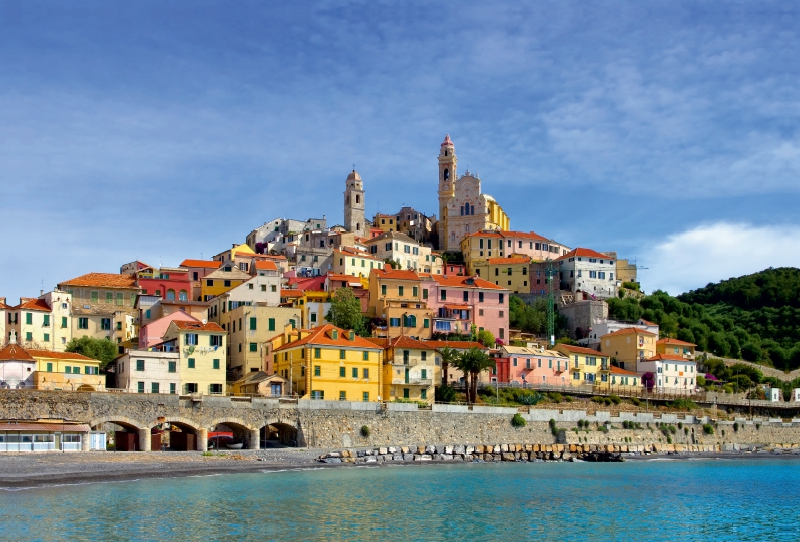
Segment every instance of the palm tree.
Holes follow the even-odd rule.
[[[448,346],[445,347],[439,350],[441,357],[442,368],[443,376],[442,382],[444,387],[448,385],[448,369],[450,365],[455,363],[459,356],[459,352],[456,350]]]
[[[467,392],[467,399],[468,403],[475,403],[477,399],[477,384],[480,373],[488,369],[496,366],[496,361],[483,351],[475,347],[461,353],[456,362],[456,366],[464,373]]]

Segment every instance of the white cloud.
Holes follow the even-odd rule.
[[[650,248],[640,262],[647,270],[640,271],[639,278],[647,292],[659,289],[664,290],[674,295],[704,286],[709,283],[753,273],[772,267],[800,267],[800,251],[796,250],[800,242],[800,225],[795,224],[758,226],[745,223],[718,222],[706,225],[700,225],[686,231],[672,235]]]

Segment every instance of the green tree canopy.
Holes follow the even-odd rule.
[[[331,300],[331,307],[326,316],[327,321],[338,327],[355,331],[359,336],[369,336],[369,331],[367,325],[367,319],[361,314],[361,305],[359,300],[350,288],[339,288],[334,294]]]
[[[66,352],[71,352],[80,354],[93,359],[99,360],[101,369],[105,368],[109,362],[113,361],[117,356],[117,346],[108,339],[99,339],[86,336],[79,338],[74,338],[69,341],[65,348]]]
[[[464,373],[467,396],[468,403],[475,403],[477,398],[477,384],[480,373],[496,366],[496,362],[486,352],[475,347],[461,353],[455,363],[456,367]]]
[[[450,365],[455,363],[459,356],[459,352],[456,350],[448,346],[446,346],[439,350],[441,358],[443,382],[443,386],[448,386],[448,369]]]

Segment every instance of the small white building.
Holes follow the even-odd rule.
[[[641,374],[648,372],[653,373],[655,377],[655,389],[660,392],[682,392],[691,393],[695,391],[697,374],[696,364],[695,360],[689,360],[677,355],[658,354],[650,358],[637,362],[637,372]]]
[[[628,328],[635,328],[642,329],[651,333],[658,337],[660,332],[658,324],[641,319],[634,321],[621,321],[606,319],[596,319],[589,330],[587,337],[578,340],[578,343],[583,346],[589,345],[598,346],[600,343],[600,338],[606,335]]]
[[[617,297],[618,289],[621,283],[615,278],[616,266],[616,259],[608,255],[584,248],[577,248],[555,260],[560,274],[560,289],[574,292],[581,291],[597,298],[603,299]]]
[[[778,388],[769,388],[767,391],[767,399],[772,402],[782,402],[783,400],[782,389]]]
[[[130,350],[115,360],[116,388],[135,393],[149,393],[176,394],[180,393],[180,370],[179,355],[177,351],[171,352],[143,350]]]
[[[421,245],[413,239],[402,233],[394,231],[389,231],[377,237],[368,240],[364,242],[370,254],[380,260],[392,260],[401,264],[402,269],[428,273],[432,273],[435,269],[430,247]]]

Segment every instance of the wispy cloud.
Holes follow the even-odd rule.
[[[700,226],[672,235],[650,247],[639,262],[649,269],[640,271],[640,279],[646,291],[661,289],[674,295],[704,286],[709,283],[760,271],[769,267],[800,267],[800,252],[796,248],[800,243],[800,225],[769,225],[757,226],[745,223],[720,222]]]

